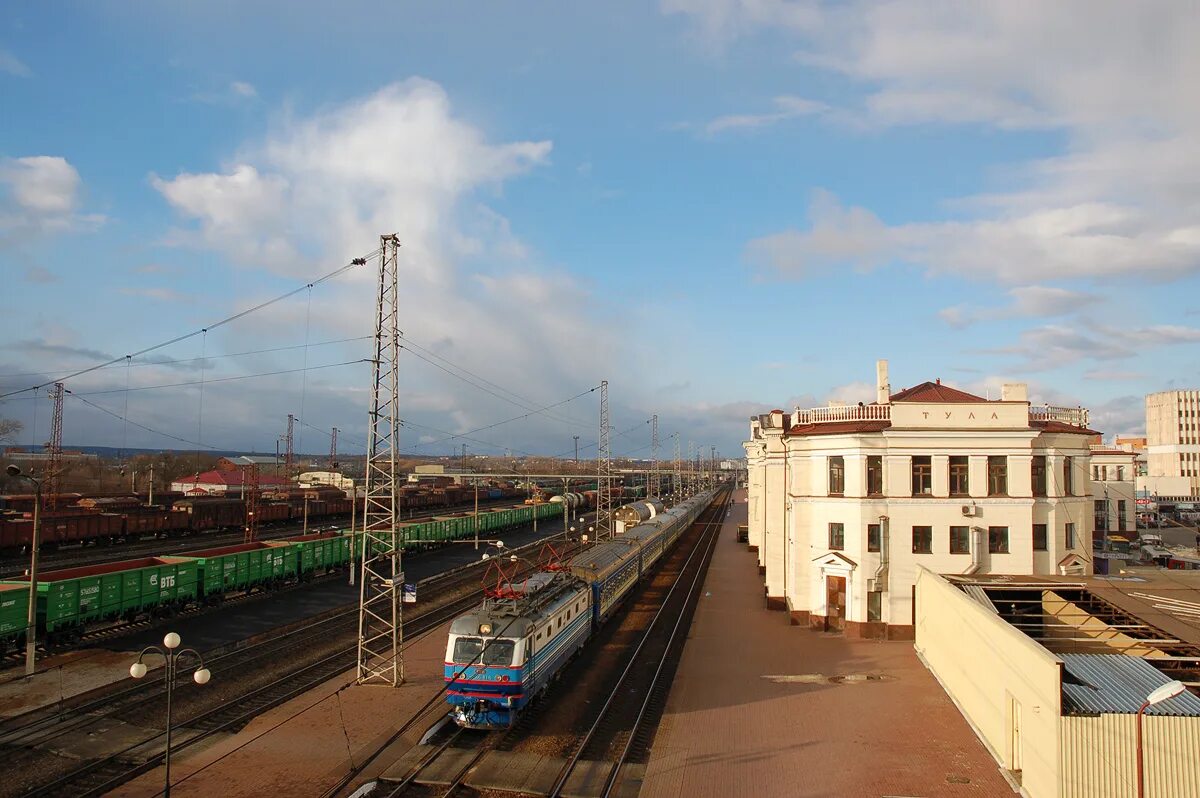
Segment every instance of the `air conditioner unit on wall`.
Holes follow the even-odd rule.
[[[976,504],[962,505],[962,515],[968,517],[973,517],[980,514],[980,509]]]

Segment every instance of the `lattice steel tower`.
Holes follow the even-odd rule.
[[[290,480],[294,475],[293,469],[294,463],[294,424],[295,418],[293,413],[288,415],[287,429],[285,437],[285,478]]]
[[[680,499],[682,491],[681,443],[679,433],[677,432],[673,434],[674,443],[673,446],[674,468],[674,488],[673,493],[677,504]]]
[[[64,384],[58,381],[49,395],[53,404],[50,434],[50,439],[46,445],[47,467],[43,485],[43,507],[53,510],[58,506],[61,489],[61,479],[63,470],[62,431],[63,424]]]
[[[595,524],[596,530],[596,540],[602,540],[611,536],[612,498],[611,494],[612,480],[612,471],[610,441],[610,415],[608,395],[608,380],[603,380],[601,384],[599,429],[598,460],[597,507]]]
[[[339,464],[338,461],[337,447],[338,429],[336,426],[331,429],[331,439],[329,461],[329,468],[331,472],[337,472]]]
[[[649,496],[660,496],[660,484],[658,455],[660,446],[658,426],[658,415],[654,414],[651,420],[651,448],[652,452],[651,483],[648,493]]]
[[[402,594],[403,589],[402,544],[397,526],[397,487],[396,460],[399,443],[398,373],[399,339],[398,316],[398,238],[395,234],[381,236],[372,388],[373,396],[369,419],[370,431],[366,464],[364,524],[361,572],[357,680],[359,684],[387,684],[396,687],[405,680],[401,647],[403,639]]]

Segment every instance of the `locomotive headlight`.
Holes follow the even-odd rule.
[[[492,625],[488,623],[480,624],[479,633],[482,635],[490,635],[492,631]]]

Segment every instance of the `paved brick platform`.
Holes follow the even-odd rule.
[[[997,766],[938,684],[917,658],[911,643],[853,640],[790,626],[786,613],[766,610],[754,554],[736,540],[736,525],[746,523],[745,491],[741,491],[723,529],[655,743],[640,794],[642,798],[753,796],[826,796],[833,798],[880,796],[965,797],[1014,795]]]

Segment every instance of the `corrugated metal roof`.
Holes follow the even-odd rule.
[[[1151,692],[1171,680],[1140,657],[1116,654],[1061,654],[1066,673],[1062,684],[1063,712],[1070,715],[1109,713],[1134,714]],[[1147,709],[1145,714],[1171,716],[1200,716],[1200,698],[1188,692]]]

